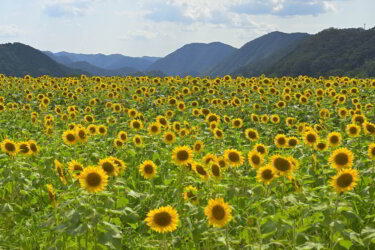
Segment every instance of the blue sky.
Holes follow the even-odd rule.
[[[0,43],[11,42],[21,42],[41,50],[62,51],[81,53],[102,53],[107,54],[118,53],[131,56],[165,56],[187,43],[198,42],[206,43],[219,41],[239,48],[247,42],[275,30],[289,33],[294,32],[307,32],[313,34],[330,27],[341,28],[363,27],[365,23],[367,28],[375,27],[375,19],[373,13],[375,6],[375,0],[0,0]]]

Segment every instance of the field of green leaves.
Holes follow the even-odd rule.
[[[260,249],[375,249],[375,80],[343,77],[313,78],[307,76],[274,78],[261,77],[246,78],[226,76],[222,78],[176,77],[155,78],[145,77],[88,77],[54,78],[49,76],[16,78],[0,75],[0,249]]]

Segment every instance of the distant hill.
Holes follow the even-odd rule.
[[[317,76],[344,75],[362,77],[375,77],[375,28],[367,30],[361,29],[335,29],[331,28],[323,31],[315,35],[310,37],[299,44],[296,49],[286,55],[264,71],[264,73],[277,76],[288,75],[294,76],[301,75]]]
[[[309,34],[305,33],[294,33],[290,34],[279,32],[272,32],[249,42],[244,45],[232,54],[225,58],[208,71],[207,74],[213,76],[223,76],[227,74],[240,74],[243,72],[254,70],[257,72],[263,70],[263,68],[259,62],[266,62],[266,67],[269,60],[273,61],[278,59],[295,48],[300,42],[309,37]]]
[[[97,67],[87,62],[81,61],[79,62],[74,62],[66,64],[65,65],[71,68],[78,69],[88,72],[92,75],[99,76],[122,76],[131,75],[137,73],[138,71],[132,68],[126,67],[114,70],[109,70]]]
[[[9,43],[5,44],[0,44],[0,73],[10,76],[17,76],[22,77],[28,74],[34,77],[43,75],[60,76],[69,76],[74,75],[87,74],[87,72],[80,70],[70,68],[60,64],[56,62],[46,55],[40,51],[29,46],[21,43]]]
[[[147,71],[153,71],[158,70],[163,72],[169,75],[179,75],[183,76],[188,75],[194,75],[192,76],[202,75],[211,68],[219,61],[231,54],[235,52],[237,49],[231,46],[217,42],[207,44],[201,43],[193,43],[185,45],[179,49],[175,51],[163,58],[158,60],[149,67],[148,66]]]
[[[48,51],[43,52],[48,55],[56,61],[64,64],[68,64],[78,62],[86,62],[96,67],[108,70],[114,70],[121,69],[126,67],[135,69],[137,71],[143,71],[147,68],[153,63],[159,59],[158,57],[130,57],[118,54],[107,55],[101,54],[80,54],[64,52],[53,53]]]

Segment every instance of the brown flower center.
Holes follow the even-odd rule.
[[[351,174],[347,173],[343,174],[342,174],[337,178],[336,183],[340,188],[345,188],[349,186],[350,186],[353,181],[353,176]]]
[[[240,155],[236,152],[230,152],[228,155],[229,160],[232,162],[239,162],[240,160]]]
[[[99,186],[101,182],[101,177],[98,173],[94,172],[95,173],[89,173],[86,178],[86,183],[89,185],[87,186],[94,187]]]
[[[291,166],[289,161],[288,160],[281,157],[278,157],[274,162],[274,164],[275,168],[282,172],[287,171],[289,170]]]
[[[261,174],[261,175],[264,180],[269,180],[273,178],[273,174],[271,170],[269,169],[264,170]]]
[[[164,212],[160,212],[156,214],[155,214],[153,219],[154,223],[161,227],[165,227],[171,224],[172,220],[172,218],[170,214],[166,212],[162,211]]]
[[[145,165],[144,167],[144,171],[146,174],[150,174],[154,173],[154,170],[152,165]]]
[[[344,166],[347,164],[348,164],[349,160],[349,158],[347,154],[345,153],[340,153],[336,155],[334,159],[334,160],[337,165]]]
[[[220,205],[215,205],[212,209],[212,216],[217,220],[222,220],[225,216],[225,212],[224,208]]]
[[[185,161],[188,160],[189,156],[188,152],[185,150],[181,150],[177,152],[177,159],[181,161]]]

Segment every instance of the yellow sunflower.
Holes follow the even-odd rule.
[[[114,147],[118,148],[122,148],[124,145],[124,141],[118,138],[117,138],[115,139],[114,139],[113,143]]]
[[[143,129],[143,125],[142,121],[138,120],[132,120],[130,123],[130,127],[135,130],[138,131],[142,129]]]
[[[172,131],[166,131],[164,134],[164,143],[169,144],[173,144],[176,140],[176,136],[174,132]]]
[[[359,173],[354,169],[343,169],[333,177],[331,181],[331,185],[336,191],[336,192],[340,193],[352,190],[356,185],[359,178]]]
[[[181,146],[173,149],[172,156],[172,160],[178,165],[187,165],[191,160],[192,162],[193,153],[191,149],[187,146]]]
[[[69,145],[73,145],[77,143],[77,139],[76,132],[75,130],[67,130],[66,132],[65,130],[62,136],[65,144]]]
[[[163,128],[167,128],[168,126],[168,121],[166,117],[162,116],[158,116],[157,115],[156,120]]]
[[[108,131],[107,127],[104,125],[100,125],[97,127],[97,132],[101,135],[103,135],[101,136],[107,135]]]
[[[194,152],[198,153],[202,151],[204,147],[204,142],[199,140],[197,141],[196,141],[193,147]]]
[[[276,177],[277,179],[277,171],[271,164],[267,164],[267,165],[258,169],[257,172],[256,178],[258,182],[262,182],[267,185],[271,183]]]
[[[328,144],[324,141],[320,141],[316,144],[315,144],[314,148],[319,151],[323,151],[327,150],[328,146]]]
[[[243,127],[243,120],[240,118],[235,118],[237,119],[233,119],[232,122],[232,127],[235,128],[239,128]]]
[[[223,156],[217,158],[217,162],[222,170],[226,170],[228,167],[228,165]]]
[[[31,155],[33,152],[31,150],[28,142],[20,142],[19,144],[18,142],[19,151],[22,155],[27,156]]]
[[[365,135],[370,135],[375,136],[375,124],[366,121],[365,123],[364,121],[363,125],[362,123]]]
[[[258,152],[263,156],[266,156],[268,153],[268,147],[263,144],[260,144],[258,143],[253,147],[253,151],[254,150]]]
[[[319,136],[315,131],[311,130],[307,130],[303,135],[304,143],[308,145],[313,147],[315,144],[319,142],[320,138]]]
[[[332,167],[338,169],[336,170],[340,170],[344,168],[351,168],[353,164],[354,156],[352,152],[346,148],[341,148],[334,150],[328,160],[332,165]]]
[[[89,135],[96,135],[97,133],[97,126],[93,124],[91,124],[87,127],[87,131]]]
[[[77,126],[75,130],[76,134],[77,141],[83,143],[87,142],[88,138],[88,133],[86,129],[87,128]]]
[[[203,158],[203,161],[206,166],[210,164],[212,162],[216,162],[217,160],[217,156],[211,153],[207,153]]]
[[[346,127],[346,131],[349,137],[359,137],[360,135],[361,127],[359,125],[352,123],[354,124],[348,124]]]
[[[244,157],[243,157],[241,152],[240,152],[235,149],[228,149],[224,151],[224,158],[230,166],[235,167],[237,167],[243,165],[244,161]]]
[[[342,138],[340,133],[336,132],[332,132],[328,134],[327,139],[328,142],[331,147],[339,146],[341,143]]]
[[[108,157],[103,159],[102,158],[99,162],[99,165],[105,172],[107,176],[117,176],[119,173],[119,168],[118,168],[116,163],[111,159],[113,158]]]
[[[257,151],[255,150],[248,152],[248,161],[252,168],[257,169],[263,164],[264,160],[263,156]]]
[[[369,159],[375,159],[375,143],[372,143],[368,145],[368,155]]]
[[[160,233],[171,232],[176,230],[178,225],[179,225],[179,214],[178,214],[176,209],[175,209],[170,206],[165,206],[167,207],[160,207],[160,208],[149,211],[149,212],[145,221],[150,228],[155,231]]]
[[[273,124],[277,124],[280,123],[280,119],[279,115],[271,115],[271,121]]]
[[[40,148],[37,144],[35,140],[29,140],[28,142],[30,150],[31,150],[32,154],[36,154],[39,153],[40,149]]]
[[[192,164],[192,168],[195,173],[199,175],[201,179],[206,180],[208,180],[209,176],[208,172],[204,165],[201,164],[196,162],[193,162]]]
[[[219,129],[220,128],[215,128],[213,131],[214,138],[217,139],[222,139],[224,138],[224,134],[223,130]]]
[[[288,148],[292,148],[296,147],[299,143],[299,142],[298,138],[293,136],[294,137],[288,137],[287,140],[287,146]]]
[[[80,179],[79,179],[81,187],[91,193],[94,193],[99,192],[104,190],[108,184],[108,176],[105,171],[101,168],[99,167],[89,166],[83,170],[80,175]]]
[[[70,173],[75,179],[79,180],[80,176],[81,173],[84,169],[83,165],[76,161],[77,160],[72,160],[72,161],[68,163],[68,169]]]
[[[208,223],[214,227],[224,227],[232,218],[232,209],[229,205],[228,203],[225,203],[223,198],[217,198],[215,199],[210,199],[207,206],[205,207],[204,212],[208,219]]]
[[[52,184],[47,184],[47,188],[48,196],[52,204],[52,207],[56,207],[56,192],[53,188]]]
[[[209,164],[209,167],[210,177],[211,175],[214,179],[219,180],[220,180],[221,176],[221,172],[222,170],[219,164],[220,163],[215,162],[211,162],[210,166]]]
[[[123,131],[120,131],[119,133],[118,131],[117,138],[123,141],[124,142],[126,142],[128,138],[128,136],[127,132]]]
[[[249,128],[245,130],[245,136],[248,140],[255,141],[259,139],[259,135],[258,131],[254,129]]]
[[[161,126],[160,123],[156,122],[151,123],[148,127],[148,131],[149,135],[156,135],[160,134],[161,130]]]
[[[282,156],[278,154],[274,155],[273,155],[271,159],[272,159],[272,166],[276,169],[278,174],[282,176],[286,176],[290,175],[293,171],[294,170],[294,166],[290,160],[289,157]]]
[[[287,146],[287,139],[285,135],[283,134],[278,134],[277,136],[276,134],[275,140],[276,141],[274,141],[277,148],[283,148]]]
[[[1,143],[1,147],[4,152],[12,156],[14,156],[19,152],[19,148],[17,143],[13,142],[12,140],[6,139]]]
[[[157,168],[156,164],[152,161],[150,160],[146,160],[140,165],[139,170],[140,174],[146,179],[151,179],[155,176],[157,172]]]

